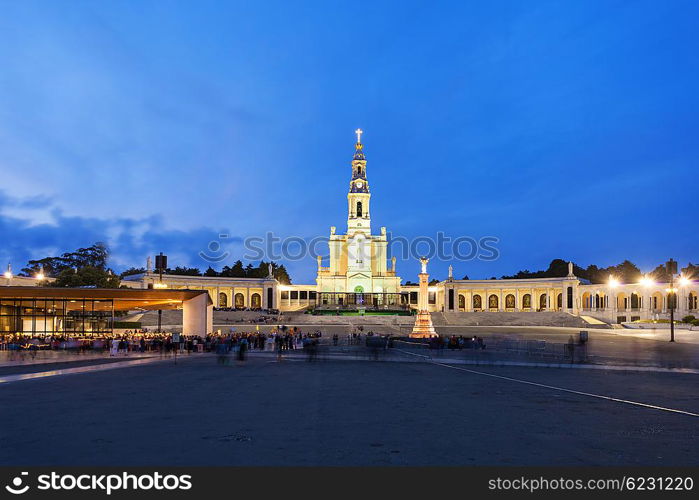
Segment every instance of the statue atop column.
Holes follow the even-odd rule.
[[[151,272],[153,271],[151,255],[147,257],[146,266],[146,272]]]
[[[268,264],[268,278],[270,278],[270,279],[274,277],[273,274],[273,267],[271,262],[269,263]]]
[[[409,336],[412,338],[425,338],[436,337],[437,335],[431,320],[431,316],[429,310],[429,276],[427,273],[427,264],[430,260],[424,256],[420,258],[422,272],[418,275],[419,279],[418,304],[418,311],[413,329]]]
[[[448,270],[448,277],[449,281],[452,281],[453,279],[453,267],[450,263]]]
[[[567,277],[571,278],[574,277],[575,277],[574,272],[574,266],[572,261],[568,262],[568,273]]]
[[[421,266],[421,273],[423,274],[427,274],[427,264],[429,261],[430,260],[426,257],[422,257],[420,258]]]

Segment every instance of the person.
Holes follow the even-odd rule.
[[[248,341],[246,337],[242,337],[239,342],[238,358],[241,362],[245,360],[246,353],[248,346]]]
[[[111,338],[110,355],[111,357],[115,357],[118,355],[119,345],[119,340],[115,338],[113,338],[112,340]]]
[[[282,361],[282,357],[283,343],[282,339],[279,335],[275,335],[275,347],[277,351],[277,361]]]
[[[223,365],[228,363],[228,346],[225,342],[219,341],[216,344],[217,363]]]
[[[575,340],[572,334],[569,338],[567,346],[569,357],[570,355],[571,363],[575,362],[574,361]]]

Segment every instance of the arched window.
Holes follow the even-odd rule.
[[[539,304],[539,309],[542,310],[546,310],[547,308],[547,296],[546,294],[542,294],[540,295]]]
[[[492,309],[497,309],[498,307],[498,296],[494,294],[491,294],[489,297],[489,308]]]
[[[219,295],[219,302],[218,307],[223,308],[229,307],[228,306],[227,296],[225,292],[220,292]]]
[[[261,308],[261,298],[260,294],[256,293],[251,294],[251,306],[254,310],[255,309]]]
[[[562,304],[563,300],[562,297],[562,293],[558,293],[557,298],[557,309],[562,309]]]
[[[459,295],[458,302],[458,306],[460,310],[464,310],[465,308],[465,296],[463,295]]]
[[[362,202],[360,201],[361,202],[357,202],[356,209],[356,213],[357,217],[362,217]]]
[[[592,298],[589,292],[584,292],[582,296],[582,305],[583,309],[589,309],[593,307],[592,304]]]
[[[481,309],[482,307],[482,300],[480,296],[481,295],[474,295],[473,298],[473,309]]]
[[[630,305],[631,309],[639,309],[640,307],[640,302],[638,294],[634,292],[634,293],[631,294],[630,301]]]
[[[508,294],[505,298],[505,307],[508,309],[514,309],[516,306],[515,296],[512,294]]]
[[[531,294],[525,294],[522,298],[522,308],[524,309],[531,308]]]
[[[244,296],[242,293],[236,293],[234,298],[235,308],[240,309],[244,308],[245,307],[245,303]]]

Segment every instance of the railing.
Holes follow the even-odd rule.
[[[587,351],[586,346],[578,344],[560,343],[553,343],[541,340],[526,340],[487,338],[482,342],[475,342],[470,339],[464,339],[464,345],[455,346],[434,341],[429,343],[394,340],[393,345],[398,348],[398,352],[402,351],[407,355],[417,356],[425,359],[438,361],[444,358],[453,357],[459,358],[464,356],[473,361],[483,362],[492,361],[522,361],[522,356],[534,362],[545,360],[553,362],[587,362]]]

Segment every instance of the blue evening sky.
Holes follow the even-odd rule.
[[[484,278],[546,267],[552,258],[572,259],[579,264],[611,265],[628,258],[647,270],[673,256],[683,264],[697,260],[699,85],[698,3],[693,1],[545,1],[371,2],[51,1],[0,1],[0,265],[11,260],[16,270],[29,259],[63,252],[104,239],[112,248],[115,269],[144,265],[146,254],[169,253],[171,265],[207,266],[197,254],[221,233],[231,234],[221,248],[231,253],[225,264],[243,256],[242,238],[273,232],[280,237],[325,237],[331,225],[346,229],[346,200],[355,128],[362,127],[372,193],[372,218],[376,231],[384,224],[394,236],[498,237],[498,260],[453,261],[456,277]],[[316,262],[312,257],[299,262],[285,261],[295,282],[313,282]],[[399,275],[415,281],[419,266],[415,261],[398,261]],[[444,279],[449,262],[432,260],[430,274]]]

